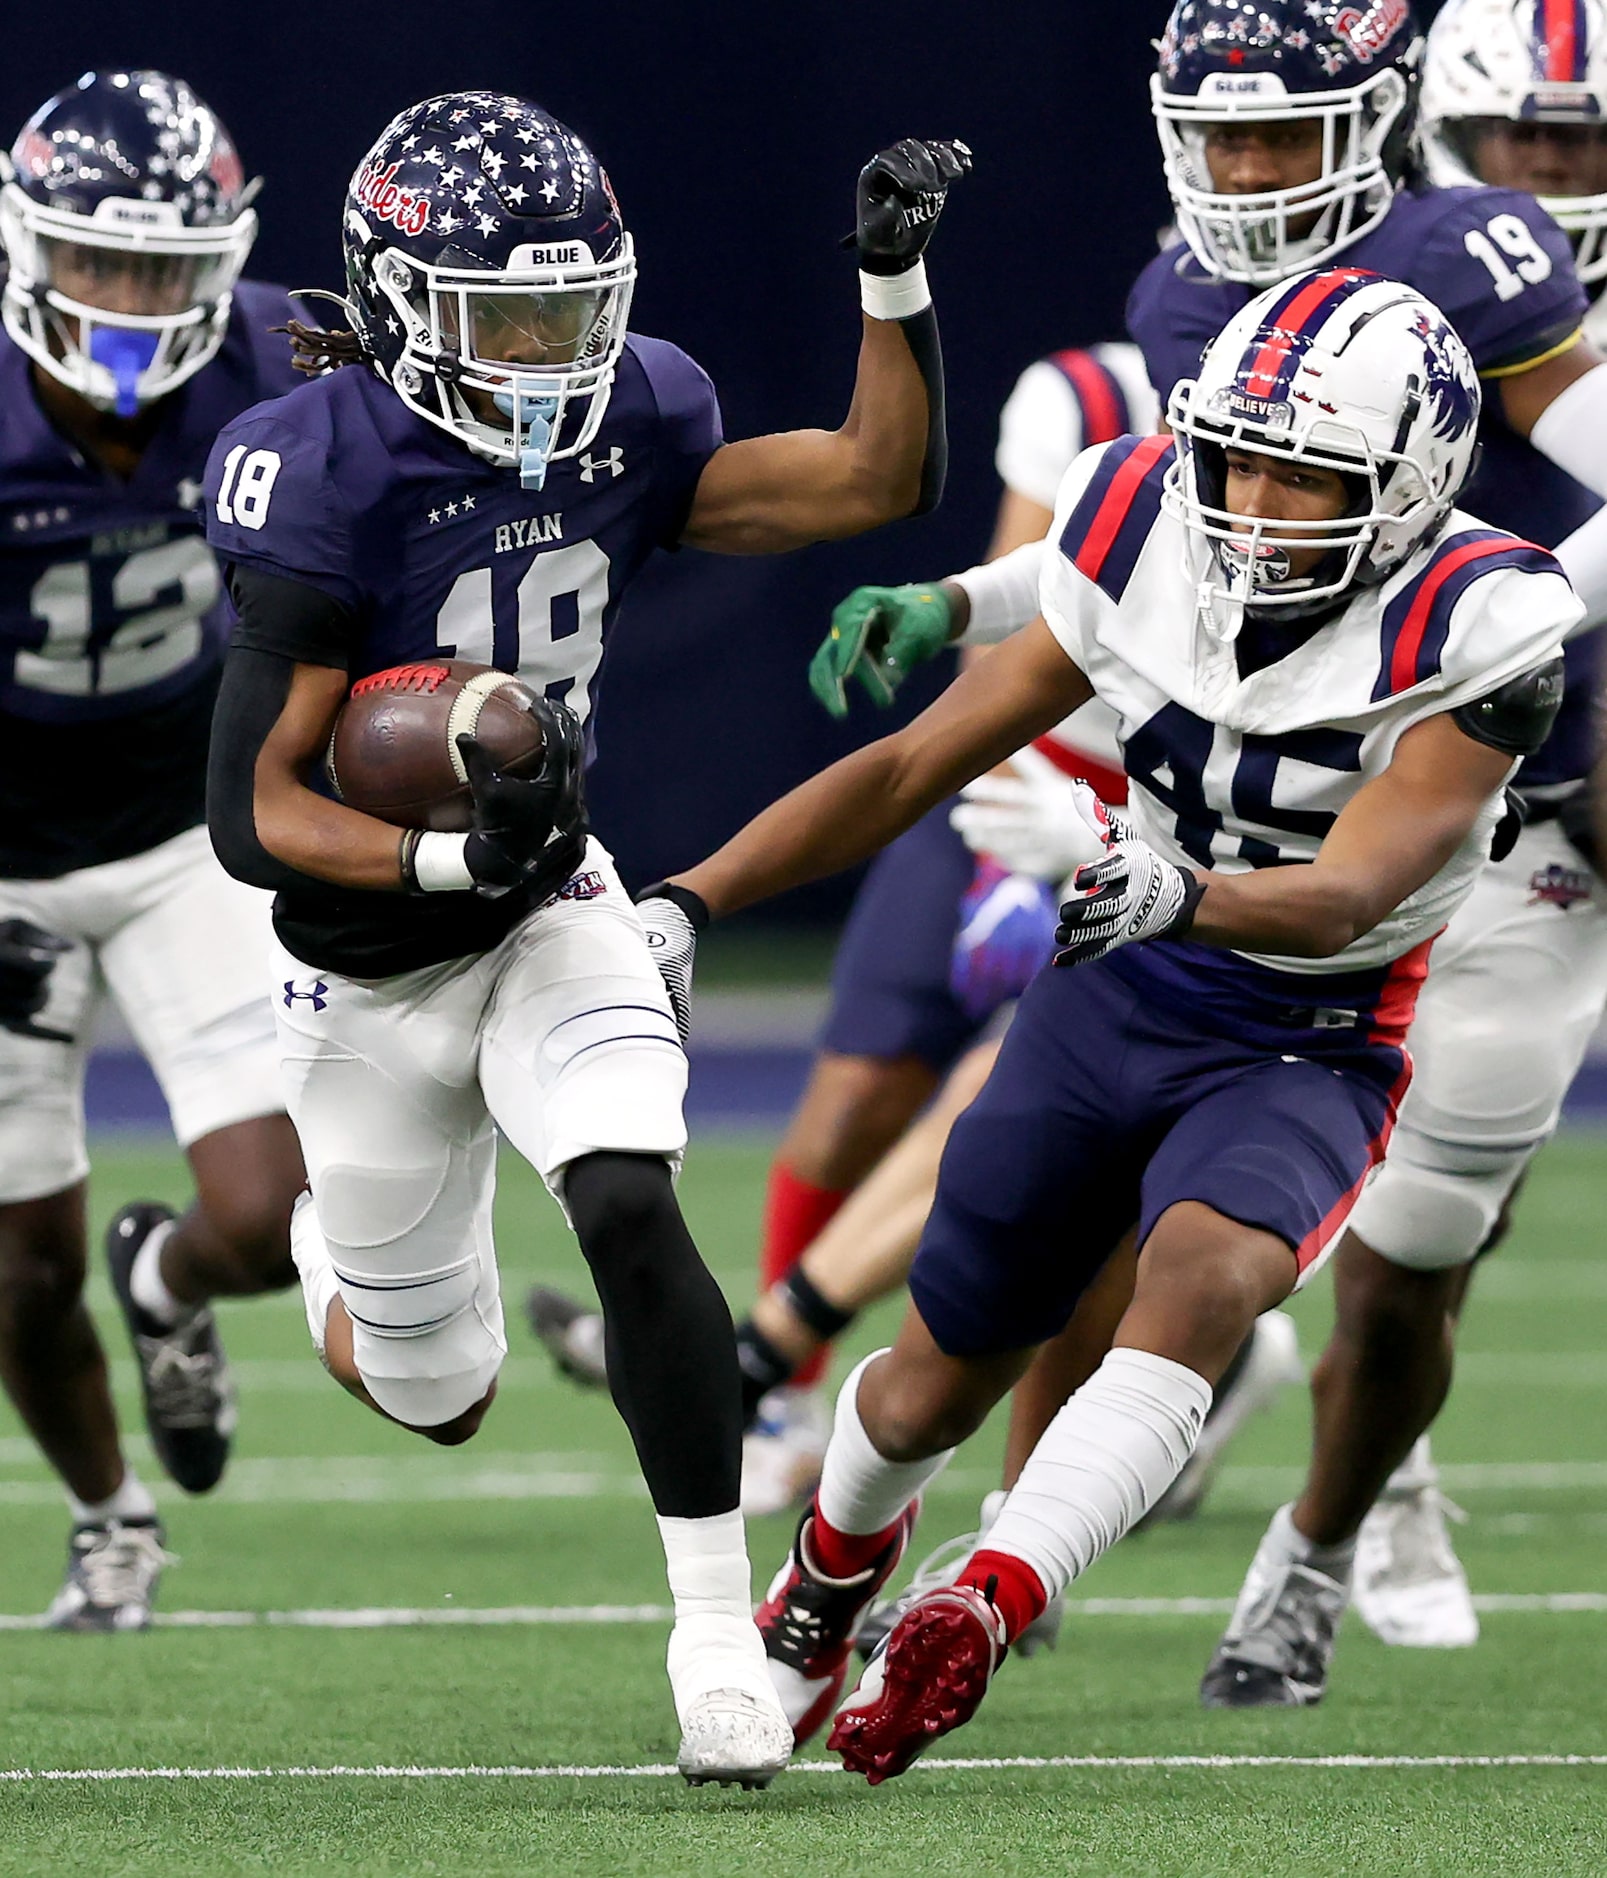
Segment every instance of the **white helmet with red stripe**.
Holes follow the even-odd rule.
[[[1206,350],[1198,377],[1174,388],[1167,414],[1179,448],[1162,497],[1168,512],[1185,524],[1191,573],[1203,595],[1257,609],[1278,608],[1286,618],[1332,605],[1355,589],[1385,580],[1444,519],[1473,470],[1482,393],[1471,355],[1438,308],[1410,287],[1362,269],[1335,268],[1304,275],[1265,292],[1240,311]],[[1225,503],[1227,450],[1261,453],[1341,474],[1353,498],[1344,515],[1327,521],[1263,521],[1230,512]],[[1321,549],[1319,561],[1299,576],[1291,573],[1290,551]]]
[[[1521,136],[1558,128],[1597,144],[1600,157],[1591,167],[1607,173],[1607,9],[1602,0],[1449,0],[1429,31],[1421,94],[1422,144],[1432,180],[1443,187],[1502,181],[1481,173],[1477,153],[1482,130],[1494,126],[1515,126]],[[1607,190],[1557,195],[1536,191],[1541,206],[1576,240],[1576,271],[1586,284],[1607,278]]]

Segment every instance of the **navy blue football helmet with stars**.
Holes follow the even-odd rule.
[[[395,117],[357,168],[348,193],[342,229],[350,307],[358,337],[385,379],[409,407],[487,460],[517,468],[524,488],[540,489],[550,462],[585,450],[601,423],[624,342],[636,269],[634,251],[607,177],[587,144],[538,106],[507,95],[467,91],[426,100]]]
[[[1324,262],[1381,221],[1410,167],[1423,37],[1409,0],[1177,0],[1161,40],[1152,97],[1178,229],[1205,270],[1220,277],[1255,285],[1271,284]],[[1214,126],[1254,127],[1293,121],[1316,124],[1321,132],[1321,168],[1315,180],[1291,187],[1238,195],[1215,188],[1206,143]]]
[[[233,289],[255,238],[257,222],[250,204],[260,182],[247,183],[234,145],[222,122],[185,83],[158,71],[90,72],[42,106],[25,125],[5,166],[0,196],[0,237],[9,264],[0,309],[8,335],[39,367],[97,406],[127,418],[180,385],[209,362],[225,339]]]

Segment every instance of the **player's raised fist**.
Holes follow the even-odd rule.
[[[943,206],[949,185],[972,169],[972,152],[963,142],[906,138],[877,154],[860,172],[857,190],[857,220],[855,240],[860,267],[870,274],[895,275],[906,271],[920,259]]]

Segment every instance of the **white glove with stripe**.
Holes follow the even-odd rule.
[[[1119,817],[1116,842],[1104,859],[1078,868],[1068,888],[1068,898],[1061,906],[1054,965],[1071,966],[1103,957],[1120,946],[1163,937],[1182,937],[1188,930],[1205,888],[1193,873],[1162,858]]]
[[[690,1032],[690,1003],[697,936],[709,923],[708,909],[698,894],[672,883],[659,882],[642,890],[635,904],[653,960],[665,984],[681,1041],[684,1046]]]

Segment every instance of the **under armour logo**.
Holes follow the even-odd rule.
[[[598,458],[588,453],[581,457],[581,480],[588,485],[594,483],[598,472],[606,469],[614,479],[622,474],[624,469],[622,446],[613,446],[606,457]]]
[[[291,1008],[296,1000],[305,999],[311,1002],[315,1012],[322,1012],[326,1006],[329,985],[321,979],[315,979],[310,990],[296,990],[294,981],[285,981],[284,986],[284,1003],[287,1008]]]

